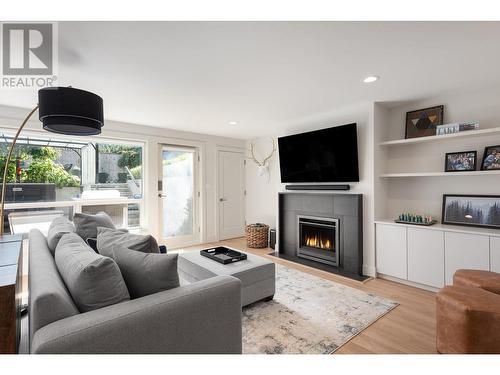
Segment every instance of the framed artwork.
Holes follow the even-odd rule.
[[[443,104],[438,106],[412,111],[406,113],[405,139],[436,135],[436,127],[443,124],[443,114],[444,108]]]
[[[496,145],[498,146],[489,146],[485,148],[481,169],[482,171],[493,170],[500,170],[500,145]]]
[[[442,216],[442,223],[445,224],[470,226],[500,229],[500,196],[494,195],[447,195],[443,195]]]
[[[477,151],[465,151],[463,152],[446,153],[445,158],[445,172],[458,172],[475,171],[477,162]]]

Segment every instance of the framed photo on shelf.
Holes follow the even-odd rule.
[[[446,153],[445,158],[445,172],[460,172],[475,171],[477,163],[477,151],[463,151],[465,152],[460,152]]]
[[[442,224],[458,225],[500,229],[500,196],[494,195],[453,195],[443,194],[442,215]]]
[[[442,105],[432,107],[408,112],[406,114],[405,139],[437,135],[436,134],[436,127],[443,124],[443,118],[444,106]]]
[[[489,146],[485,148],[481,169],[482,171],[493,170],[500,170],[500,145],[496,145],[498,146]]]

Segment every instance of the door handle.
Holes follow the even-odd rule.
[[[160,193],[159,192],[158,197],[162,198],[166,198],[168,196],[165,194]]]
[[[219,200],[220,202],[224,202],[228,200],[225,198],[220,198]]]

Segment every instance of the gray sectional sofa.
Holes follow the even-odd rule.
[[[53,257],[48,247],[46,237],[38,230],[31,230],[29,242],[29,322],[30,353],[37,353],[242,353],[241,301],[241,281],[233,276],[217,276],[161,292],[83,313],[79,312],[58,271]]]

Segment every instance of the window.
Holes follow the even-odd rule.
[[[111,214],[116,224],[125,227],[140,227],[140,213],[142,197],[143,144],[119,142],[100,138],[96,141],[85,141],[62,138],[31,136],[25,136],[18,139],[8,169],[6,195],[5,229],[8,233],[9,214],[15,223],[18,218],[30,212],[39,216],[39,211],[57,211],[71,218],[74,212],[92,212],[105,211]],[[11,134],[0,134],[0,169],[3,171],[8,150],[13,138]]]

